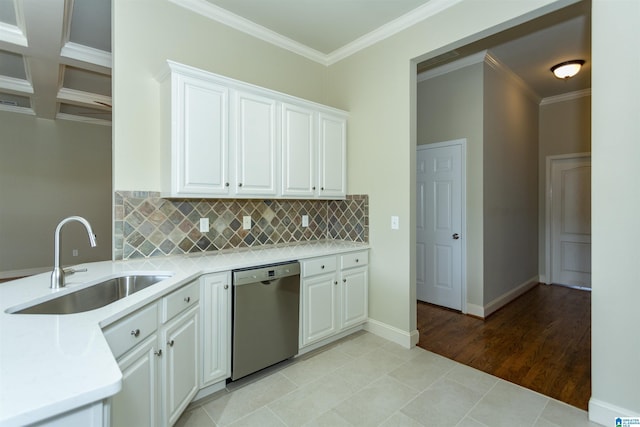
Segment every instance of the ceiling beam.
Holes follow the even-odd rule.
[[[62,68],[59,63],[59,56],[62,46],[63,37],[65,33],[65,23],[70,22],[66,15],[65,0],[49,0],[45,2],[34,0],[23,0],[23,13],[28,41],[28,50],[24,56],[28,77],[32,84],[35,94],[31,99],[32,107],[38,117],[50,119],[55,119],[58,108],[58,103],[56,97],[62,82]]]

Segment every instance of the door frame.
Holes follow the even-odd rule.
[[[423,150],[440,148],[452,146],[461,146],[461,175],[460,179],[461,191],[461,239],[460,237],[461,248],[461,312],[467,315],[467,223],[467,219],[466,215],[467,207],[467,199],[466,192],[467,182],[466,178],[467,174],[467,138],[452,140],[435,143],[416,145],[416,162],[417,160],[417,152]],[[416,228],[413,232],[417,232]],[[417,261],[415,267],[417,269]]]
[[[551,222],[552,218],[552,184],[551,179],[552,167],[555,162],[571,159],[581,159],[587,157],[591,157],[591,152],[584,152],[580,153],[575,153],[559,155],[552,155],[546,156],[545,195],[545,266],[544,277],[540,277],[540,281],[548,285],[551,285],[552,265],[551,255],[552,241],[551,230],[552,226]]]

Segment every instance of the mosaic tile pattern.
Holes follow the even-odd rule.
[[[337,239],[364,242],[368,241],[368,196],[355,195],[339,201],[304,200],[176,199],[163,199],[158,192],[126,192],[116,191],[114,197],[114,260],[183,254],[282,243],[328,239]],[[199,232],[199,218],[209,218],[209,232]],[[242,218],[247,215],[252,217],[252,227],[249,231],[242,228]],[[302,227],[301,215],[309,215],[309,227]]]

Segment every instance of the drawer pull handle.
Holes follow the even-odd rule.
[[[136,330],[132,330],[130,334],[135,337],[137,338],[140,334],[140,329],[134,329]]]
[[[171,340],[166,343],[171,347],[173,347],[174,343],[174,340]]]
[[[158,357],[162,356],[162,349],[158,349],[160,350],[154,351],[154,355],[158,356]]]
[[[189,301],[191,300],[189,296],[188,296],[184,298],[184,301],[187,303],[191,302]]]

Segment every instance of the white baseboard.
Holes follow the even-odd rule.
[[[484,318],[484,307],[478,305],[467,303],[467,312],[466,314],[482,318]]]
[[[406,332],[395,327],[370,318],[364,327],[365,330],[409,349],[413,347],[418,343],[419,337],[419,332],[416,330],[410,332]]]
[[[518,297],[534,287],[539,283],[539,276],[534,276],[512,290],[500,296],[484,306],[484,312],[486,317],[493,313]]]
[[[548,285],[552,283],[551,282],[547,280],[546,276],[544,275],[540,275],[539,278],[539,282],[542,283],[543,283]]]
[[[4,271],[0,272],[0,279],[9,279],[22,277],[29,276],[46,272],[52,270],[52,268],[44,267],[34,268],[18,270]]]
[[[526,292],[531,289],[539,283],[539,276],[535,276],[508,292],[500,296],[489,303],[483,306],[467,303],[467,314],[482,318],[485,318]]]
[[[607,426],[615,426],[615,419],[619,417],[640,417],[640,414],[630,410],[596,399],[592,397],[589,401],[589,408],[588,412],[590,421]]]

